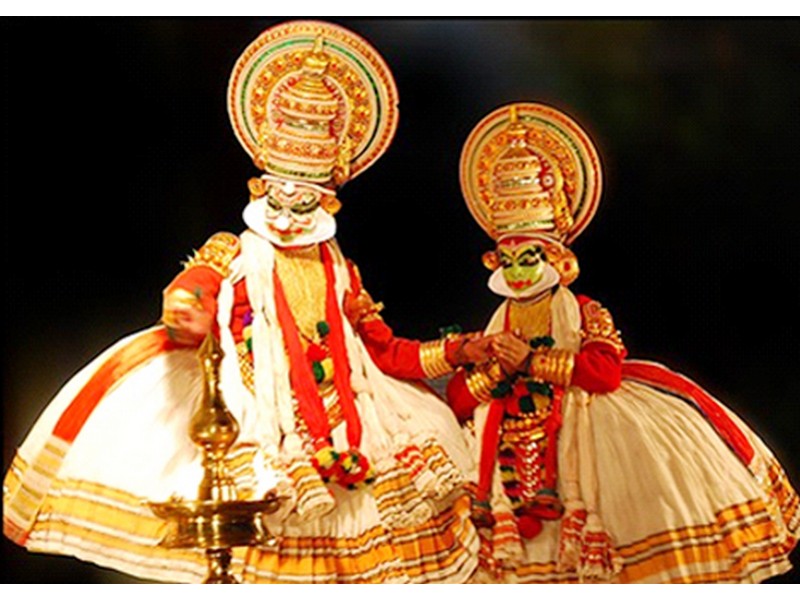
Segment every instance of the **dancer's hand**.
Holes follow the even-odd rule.
[[[492,343],[492,349],[502,369],[508,376],[518,372],[523,372],[527,370],[528,359],[532,351],[528,343],[523,339],[519,333],[505,332],[494,336]]]
[[[177,289],[165,295],[162,321],[166,327],[170,339],[182,345],[195,346],[199,345],[211,330],[214,319],[214,315],[205,310],[199,300],[183,289]]]
[[[459,366],[469,364],[480,364],[489,360],[492,356],[492,336],[488,336],[484,337],[481,333],[472,333],[470,334],[465,334],[451,341],[449,340],[446,347],[446,355],[449,363],[454,366]]]
[[[368,317],[379,318],[379,314],[383,307],[382,303],[375,303],[367,291],[362,288],[358,294],[354,294],[351,290],[346,290],[343,302],[343,311],[348,320],[355,329],[360,323]]]

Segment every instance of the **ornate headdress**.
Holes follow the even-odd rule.
[[[589,136],[575,121],[559,111],[546,105],[531,103],[514,103],[497,109],[482,119],[469,135],[462,151],[460,166],[460,179],[462,191],[469,210],[480,226],[497,242],[508,236],[537,237],[541,240],[549,260],[560,274],[566,285],[577,277],[577,261],[566,246],[572,243],[593,218],[599,202],[602,185],[602,176],[599,156]],[[492,253],[486,253],[484,261],[489,268],[496,268]]]
[[[228,86],[228,111],[236,136],[258,167],[271,175],[292,180],[324,185],[341,185],[367,168],[385,152],[395,133],[398,119],[398,94],[391,72],[376,50],[362,38],[342,27],[318,21],[294,21],[281,24],[265,31],[247,47],[236,63]]]

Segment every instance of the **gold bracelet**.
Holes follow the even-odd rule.
[[[530,370],[530,374],[535,380],[552,383],[561,386],[566,386],[570,383],[574,366],[574,357],[573,353],[567,350],[559,349],[536,350],[531,357]]]
[[[420,343],[419,358],[421,367],[427,378],[434,379],[452,373],[454,369],[446,359],[445,347],[446,343],[446,339],[443,339]]]
[[[474,368],[465,378],[466,385],[471,394],[478,400],[482,402],[489,402],[494,399],[492,392],[497,384],[503,377],[502,370],[496,360]]]

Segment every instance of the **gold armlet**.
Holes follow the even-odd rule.
[[[589,301],[581,308],[582,316],[582,327],[581,332],[582,340],[582,344],[586,344],[594,342],[601,342],[606,343],[614,347],[621,354],[624,350],[624,345],[622,341],[620,333],[615,327],[610,312],[606,309],[597,301]]]
[[[199,298],[194,294],[183,288],[176,288],[164,294],[162,317],[162,322],[169,327],[176,327],[178,324],[175,314],[178,309],[192,308],[202,311],[204,308]]]
[[[240,245],[239,238],[231,233],[221,232],[214,235],[198,250],[194,254],[184,265],[186,269],[198,266],[205,266],[211,268],[223,277],[227,277],[230,271],[230,264],[238,253]]]
[[[500,366],[495,360],[473,368],[468,374],[465,379],[467,387],[474,398],[481,402],[489,402],[493,399],[492,392],[498,383],[503,379],[504,375]]]
[[[530,365],[530,374],[535,380],[552,383],[561,386],[566,386],[570,383],[574,366],[574,354],[568,350],[558,349],[536,350],[531,356]]]
[[[421,343],[419,351],[419,359],[421,367],[427,378],[434,379],[452,373],[454,369],[446,359],[446,355],[445,348],[447,339],[440,339]]]

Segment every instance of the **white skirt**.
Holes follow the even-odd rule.
[[[791,569],[788,557],[795,544],[800,520],[797,497],[778,462],[758,437],[732,414],[756,452],[748,469],[698,410],[679,398],[642,383],[626,380],[616,392],[593,396],[572,390],[565,395],[563,424],[559,438],[559,496],[566,501],[566,513],[560,521],[545,521],[542,533],[529,541],[505,534],[503,543],[492,544],[493,532],[481,529],[484,559],[474,580],[484,582],[550,583],[591,581],[648,583],[661,582],[758,582]],[[509,527],[500,510],[500,524]],[[494,497],[503,490],[495,484]],[[574,478],[578,486],[568,484]]]
[[[66,384],[40,417],[16,455],[3,483],[4,533],[31,551],[70,555],[140,577],[165,581],[200,582],[206,574],[206,556],[199,550],[170,550],[159,546],[168,525],[154,516],[145,503],[177,496],[195,499],[202,474],[200,453],[188,437],[188,423],[198,400],[203,378],[193,349],[158,352],[133,369],[120,369],[120,373],[74,436],[58,435],[74,402],[112,358],[160,331],[158,327],[126,338],[98,357]],[[476,570],[478,538],[469,518],[469,500],[461,489],[461,474],[471,468],[471,459],[456,421],[440,398],[415,386],[388,379],[385,384],[394,390],[394,399],[375,398],[375,404],[393,414],[401,437],[406,441],[404,459],[382,458],[374,485],[351,491],[333,485],[326,487],[317,476],[310,495],[328,509],[312,519],[300,519],[297,511],[305,489],[298,482],[308,474],[308,469],[292,480],[279,456],[263,456],[256,431],[247,431],[231,450],[228,463],[242,492],[255,497],[277,484],[294,499],[292,504],[270,521],[270,528],[279,540],[271,547],[235,548],[231,571],[245,582],[300,583],[463,582]],[[364,432],[361,449],[367,457],[373,452],[372,441],[383,437],[370,428],[370,418],[362,418]],[[231,401],[230,408],[236,418],[244,420],[246,405]],[[398,396],[404,399],[403,415],[394,414]],[[333,432],[334,439],[344,438],[344,423]]]

